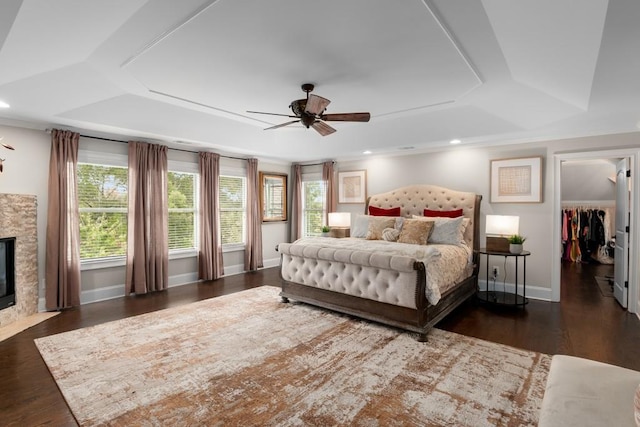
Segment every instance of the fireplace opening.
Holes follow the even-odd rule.
[[[16,300],[15,289],[15,237],[9,238],[0,238],[0,310],[15,305]]]

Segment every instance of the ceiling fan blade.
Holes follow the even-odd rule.
[[[338,121],[361,122],[368,122],[370,119],[370,113],[366,112],[362,112],[358,113],[346,113],[326,114],[321,116],[321,119],[327,121]]]
[[[254,111],[247,111],[247,113],[263,114],[268,115],[282,116],[285,117],[296,118],[297,116],[288,115],[286,114],[273,113]]]
[[[320,114],[324,111],[331,101],[325,98],[313,94],[308,96],[309,97],[306,103],[305,112],[309,114],[316,115]]]
[[[311,126],[319,133],[323,136],[327,136],[337,131],[335,129],[323,122],[318,120],[316,120]]]
[[[0,141],[0,145],[1,145],[6,148],[11,150],[15,150],[16,149],[12,146],[8,144],[1,142]],[[0,137],[0,140],[4,139],[2,138],[4,137]]]
[[[284,123],[267,128],[263,129],[265,130],[269,130],[278,128],[286,126],[292,124],[300,122],[298,121],[300,120],[295,120],[293,121],[292,121]]]

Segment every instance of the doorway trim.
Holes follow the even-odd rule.
[[[590,160],[614,158],[629,158],[629,169],[631,173],[631,191],[629,204],[631,215],[630,223],[629,268],[629,300],[628,311],[632,313],[638,313],[638,304],[639,272],[636,254],[640,254],[640,234],[638,217],[637,213],[640,212],[640,149],[635,148],[565,153],[554,153],[553,221],[552,268],[551,300],[559,303],[561,292],[561,256],[562,252],[561,233],[561,226],[558,214],[562,210],[561,190],[562,162],[572,160]]]

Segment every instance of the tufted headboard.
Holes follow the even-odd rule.
[[[425,207],[432,210],[453,210],[462,208],[464,216],[470,219],[470,223],[464,234],[464,239],[472,250],[479,250],[479,223],[481,196],[474,193],[457,191],[434,185],[412,185],[388,192],[370,196],[367,200],[364,214],[368,213],[368,207],[373,206],[387,209],[400,206],[401,210],[401,216],[408,217],[415,215],[423,215]]]

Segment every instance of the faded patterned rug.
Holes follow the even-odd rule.
[[[339,425],[372,426],[414,425],[425,426],[536,426],[551,356],[505,346],[435,329],[431,332],[427,343],[418,343],[412,334],[297,303],[281,304],[277,288],[266,286],[229,295],[38,339],[36,344],[74,415],[81,425],[258,425],[262,426]]]

